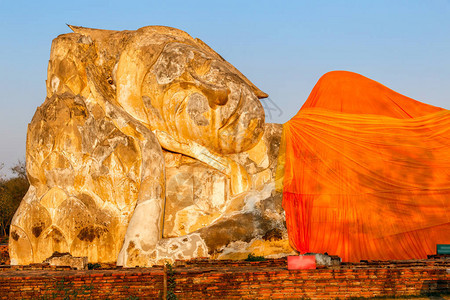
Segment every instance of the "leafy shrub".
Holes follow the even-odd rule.
[[[88,269],[91,270],[97,269],[101,268],[101,264],[97,263],[88,263]]]
[[[247,261],[266,261],[266,258],[263,256],[257,256],[252,253],[251,253],[247,255],[249,256],[244,260]]]

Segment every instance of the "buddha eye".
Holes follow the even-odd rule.
[[[114,82],[111,76],[110,75],[107,79],[108,84],[113,85],[114,83]]]
[[[197,75],[202,76],[203,76],[209,72],[210,72],[212,63],[210,59],[207,59],[201,56],[197,56],[193,64],[194,69]]]

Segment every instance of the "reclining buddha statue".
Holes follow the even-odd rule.
[[[26,162],[30,187],[12,221],[9,245],[12,264],[41,263],[56,252],[88,257],[89,262],[105,262],[127,267],[161,264],[167,261],[200,257],[242,259],[250,253],[272,257],[311,252],[339,255],[343,260],[423,258],[433,253],[436,243],[449,243],[450,158],[448,151],[450,120],[448,111],[410,99],[358,74],[340,71],[327,73],[319,81],[298,114],[283,125],[266,123],[261,99],[268,96],[206,44],[177,29],[160,26],[149,26],[133,31],[113,31],[70,26],[73,32],[59,36],[52,43],[47,80],[47,96],[28,126]]]
[[[402,259],[423,258],[436,253],[436,244],[450,244],[450,111],[419,102],[395,92],[379,83],[355,73],[340,71],[335,71],[326,74],[320,79],[298,114],[285,124],[277,174],[278,190],[283,190],[283,203],[291,245],[301,253],[311,252],[337,254],[345,261]]]
[[[40,263],[56,252],[88,257],[89,262],[106,262],[126,266],[149,266],[156,263],[196,257],[231,258],[245,258],[250,253],[265,255],[280,255],[293,252],[288,242],[281,202],[281,194],[274,191],[274,175],[281,128],[280,124],[265,124],[264,108],[258,99],[268,97],[235,68],[203,42],[178,29],[153,25],[133,31],[110,31],[71,26],[73,33],[64,34],[53,40],[48,68],[47,99],[37,110],[28,128],[26,161],[28,178],[31,185],[15,215],[11,225],[10,252],[12,264]]]

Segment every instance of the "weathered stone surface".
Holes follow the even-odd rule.
[[[86,269],[88,264],[88,258],[86,257],[75,257],[71,255],[68,253],[63,253],[55,252],[52,256],[43,261],[45,262],[43,263],[47,263],[52,266],[68,266],[74,269],[81,270]]]
[[[316,264],[320,266],[339,266],[341,263],[341,258],[340,258],[337,256],[331,256],[326,254],[316,253],[315,253],[304,254],[306,255],[313,255],[315,256]]]
[[[288,244],[280,195],[274,191],[274,175],[282,125],[264,123],[264,111],[258,98],[268,97],[231,65],[204,43],[177,29],[157,26],[145,27],[135,31],[108,31],[71,26],[74,33],[61,35],[53,41],[48,69],[47,98],[37,110],[28,128],[27,145],[27,172],[31,185],[12,221],[10,244],[11,264],[39,263],[56,251],[69,253],[74,256],[86,256],[90,262],[113,262],[125,266],[144,266],[168,260],[209,256],[219,258],[239,258],[253,252],[259,255],[276,256],[293,252]]]

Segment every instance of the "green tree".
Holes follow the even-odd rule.
[[[4,180],[4,175],[0,173],[0,185]],[[0,171],[3,169],[4,165],[4,163],[0,163]]]
[[[12,171],[15,176],[8,178],[0,178],[0,240],[5,240],[9,233],[9,227],[14,214],[18,207],[22,199],[26,193],[29,187],[29,183],[26,176],[26,170],[25,163],[19,160],[16,165],[11,168]],[[3,164],[0,165],[2,168]]]
[[[19,178],[27,180],[26,169],[26,165],[24,160],[18,160],[18,161],[15,166],[14,165],[11,169],[14,174]]]

